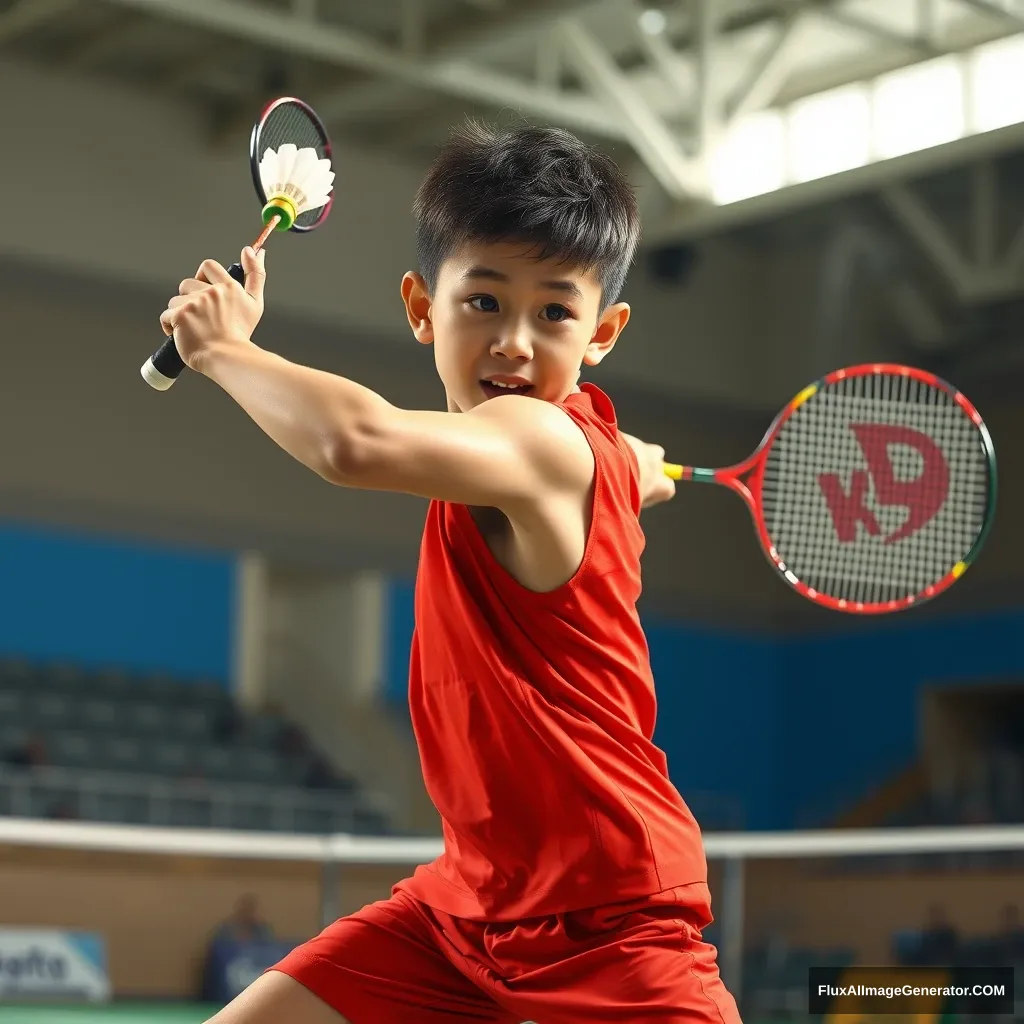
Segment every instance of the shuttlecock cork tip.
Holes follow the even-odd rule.
[[[299,149],[293,144],[285,143],[276,150],[268,149],[260,161],[260,177],[267,200],[263,213],[264,224],[269,223],[274,216],[278,218],[277,230],[289,230],[301,214],[324,206],[329,200],[335,176],[328,159],[318,157],[316,150],[310,147]]]

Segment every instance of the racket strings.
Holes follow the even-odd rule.
[[[293,143],[298,149],[313,148],[321,159],[330,156],[329,146],[320,128],[303,107],[293,102],[282,102],[273,108],[260,126],[256,149],[256,162],[260,162],[268,149],[278,150],[284,143]],[[300,227],[313,227],[324,215],[323,207],[306,211],[298,216],[295,223]]]
[[[766,527],[781,560],[795,577],[819,593],[854,603],[884,603],[918,595],[943,578],[971,550],[984,525],[988,507],[989,465],[981,434],[959,404],[945,390],[900,374],[874,374],[844,378],[820,390],[789,418],[778,435],[765,462],[762,501]]]

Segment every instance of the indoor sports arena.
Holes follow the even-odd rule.
[[[489,935],[640,898],[701,892],[704,851],[711,912],[685,939],[712,959],[745,1024],[907,1013],[925,1024],[1024,1018],[1024,466],[1024,3],[1019,0],[0,0],[2,183],[0,474],[0,1024],[384,1024],[476,1020],[554,1024],[712,1020],[684,994],[580,1011],[582,992],[629,999],[647,947],[518,1002],[512,968],[459,1013],[432,994],[406,1000],[404,956],[362,951],[359,969],[392,991],[355,995],[278,966],[316,961],[342,975],[348,953],[304,945],[415,878],[436,878],[480,914],[416,899]],[[605,186],[613,160],[635,196],[640,247],[615,249],[626,280],[619,296],[558,232],[584,220],[605,253],[631,200]],[[652,827],[643,802],[661,800],[664,842],[640,840],[643,873],[613,870],[619,819]],[[445,306],[456,260],[480,248],[519,268],[472,267],[473,294]],[[483,171],[434,163],[457,130],[493,155]],[[432,278],[423,257],[442,221],[453,238]],[[475,396],[468,404],[450,382],[462,358]],[[572,358],[570,390],[542,390]],[[547,241],[547,255],[512,254],[513,243]],[[578,835],[551,810],[591,822]],[[561,269],[529,291],[545,259]],[[544,200],[539,175],[561,175]]]

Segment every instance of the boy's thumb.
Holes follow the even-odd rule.
[[[258,299],[262,298],[265,280],[265,252],[261,249],[257,254],[252,248],[247,246],[242,252],[242,263],[245,273],[245,290],[252,297]]]

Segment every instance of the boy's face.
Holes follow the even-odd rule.
[[[446,390],[449,410],[465,412],[500,394],[516,393],[558,403],[576,388],[581,365],[597,365],[611,349],[629,317],[629,307],[622,303],[601,310],[602,287],[593,273],[575,270],[555,259],[538,262],[523,243],[468,243],[443,263],[435,291],[431,297],[420,274],[406,273],[401,289],[416,340],[435,346],[435,363]]]

